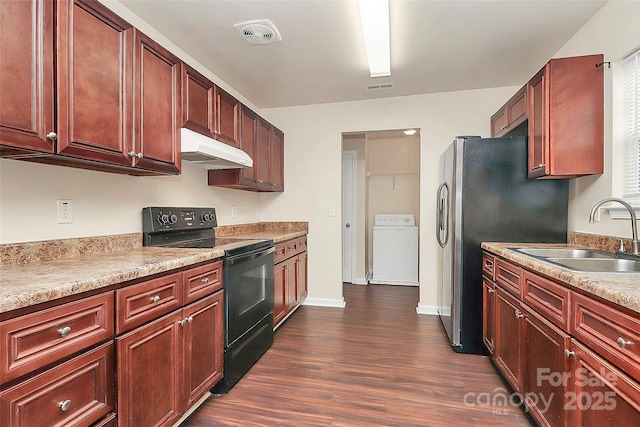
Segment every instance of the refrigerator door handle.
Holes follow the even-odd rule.
[[[437,201],[438,211],[436,229],[436,237],[439,244],[444,249],[448,241],[449,233],[449,229],[447,221],[448,211],[448,199],[449,189],[445,181],[439,187],[437,193]],[[444,240],[441,236],[444,231]],[[442,193],[447,193],[445,198]]]

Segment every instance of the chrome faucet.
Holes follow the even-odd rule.
[[[595,214],[599,207],[603,204],[609,202],[617,202],[623,205],[629,212],[631,217],[632,235],[632,253],[635,255],[639,255],[639,250],[638,248],[639,244],[638,239],[637,224],[637,220],[635,212],[632,206],[623,200],[618,198],[606,198],[597,202],[592,209],[589,216],[589,223],[595,223]]]

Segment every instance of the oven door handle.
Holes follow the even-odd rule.
[[[247,261],[275,252],[275,246],[270,247],[265,249],[265,248],[258,249],[250,252],[239,254],[235,256],[227,258],[227,262],[232,265],[241,262]]]

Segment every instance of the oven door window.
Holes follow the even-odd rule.
[[[256,257],[248,257],[244,260],[241,256],[230,260],[225,267],[225,298],[227,306],[227,328],[226,345],[229,346],[263,319],[267,315],[271,316],[273,309],[273,252]]]

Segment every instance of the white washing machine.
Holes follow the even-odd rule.
[[[418,228],[415,224],[414,214],[376,214],[374,219],[373,236],[373,273],[369,283],[380,284],[403,285],[418,286]]]

